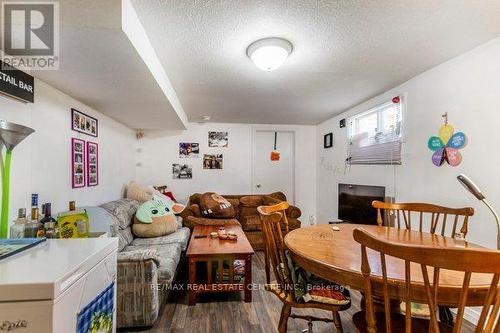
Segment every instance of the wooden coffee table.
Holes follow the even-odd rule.
[[[189,296],[189,305],[195,305],[197,295],[201,293],[210,292],[239,292],[244,291],[245,295],[245,302],[252,302],[252,265],[251,261],[254,251],[240,226],[225,226],[226,231],[234,231],[238,236],[238,240],[223,240],[216,238],[210,238],[210,233],[219,231],[219,226],[213,226],[199,225],[194,227],[187,252],[187,256],[189,261],[189,284],[188,288]],[[238,279],[240,276],[234,274],[234,260],[243,260],[245,264],[244,275],[242,279]],[[206,236],[202,238],[198,238],[199,235]]]

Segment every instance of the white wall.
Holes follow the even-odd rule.
[[[303,214],[301,219],[304,225],[309,224],[309,216],[316,216],[316,177],[314,139],[316,135],[316,126],[309,126],[261,125],[209,123],[205,124],[189,123],[186,131],[148,132],[138,143],[137,161],[136,178],[139,182],[150,184],[167,184],[179,200],[186,201],[191,194],[198,192],[214,191],[223,194],[251,194],[253,190],[252,183],[252,134],[255,129],[286,130],[295,130],[295,170],[295,204],[302,210]],[[182,159],[178,157],[178,146],[179,142],[198,142],[200,146],[200,158]],[[223,153],[223,170],[203,170],[202,165],[203,153]],[[218,148],[208,147],[208,131],[229,131],[229,143],[227,148]],[[172,180],[172,163],[185,163],[193,165],[193,180],[180,179]]]
[[[54,212],[67,210],[68,201],[75,200],[78,206],[94,205],[119,198],[126,183],[134,178],[135,166],[134,157],[136,141],[134,131],[83,104],[39,80],[35,80],[35,104],[26,104],[0,95],[0,119],[17,123],[34,128],[35,132],[16,147],[13,152],[11,175],[10,221],[16,216],[18,207],[30,208],[31,193],[39,193],[39,203],[52,202]],[[71,146],[70,142],[72,137],[99,143],[99,186],[71,189]],[[99,138],[94,138],[71,130],[71,108],[75,108],[98,119],[99,123]]]
[[[387,195],[394,195],[397,201],[424,201],[455,207],[472,206],[476,212],[470,223],[468,240],[494,248],[496,244],[497,227],[490,212],[463,188],[456,180],[458,173],[465,173],[479,185],[495,207],[500,210],[500,177],[498,170],[500,163],[500,155],[497,150],[500,143],[500,111],[499,107],[500,95],[500,37],[469,52],[440,65],[387,92],[351,109],[345,113],[330,119],[319,125],[317,131],[317,206],[318,222],[323,223],[337,217],[337,183],[344,182],[386,186]],[[339,129],[339,120],[348,116],[370,108],[399,94],[403,94],[407,106],[404,112],[405,130],[405,142],[403,146],[403,166],[372,166],[354,165],[344,175],[344,160],[346,156],[347,138],[346,128]],[[468,136],[468,145],[461,151],[463,158],[462,164],[456,167],[445,165],[439,168],[430,163],[432,153],[427,147],[427,141],[430,136],[437,135],[437,130],[442,124],[441,114],[449,113],[449,121],[458,131],[462,131]],[[335,139],[334,147],[326,150],[322,148],[323,134],[333,131]]]

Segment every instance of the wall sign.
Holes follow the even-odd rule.
[[[16,69],[1,61],[0,62],[0,92],[9,96],[20,100],[26,102],[34,103],[34,77],[22,71]]]
[[[435,153],[432,156],[432,161],[434,165],[439,166],[443,165],[445,161],[452,166],[457,166],[462,162],[462,157],[459,149],[465,147],[467,140],[466,135],[462,132],[454,133],[454,127],[448,124],[447,113],[443,115],[445,124],[438,129],[438,136],[433,136],[428,139],[428,148]]]

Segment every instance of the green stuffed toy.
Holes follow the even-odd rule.
[[[174,202],[168,198],[164,198],[157,196],[153,196],[153,199],[145,202],[139,206],[135,216],[132,228],[133,233],[138,237],[146,238],[163,236],[174,232],[177,230],[178,226],[176,218],[174,214],[179,214],[184,210],[185,206]]]

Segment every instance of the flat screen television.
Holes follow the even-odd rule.
[[[338,205],[339,207],[338,218],[344,222],[360,224],[377,224],[377,213],[376,209],[372,207],[372,202],[376,200],[381,201],[385,201],[385,187],[379,186],[373,186],[350,184],[345,184],[339,183],[338,187],[339,199]]]

